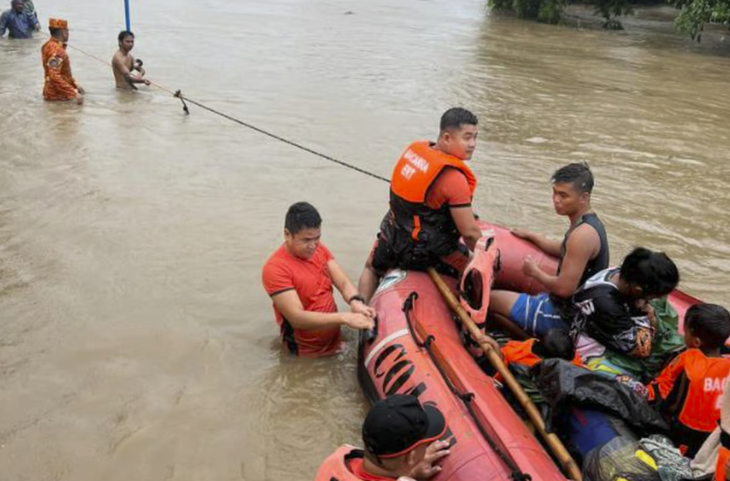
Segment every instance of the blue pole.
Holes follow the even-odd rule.
[[[130,19],[130,13],[129,0],[125,0],[125,6],[126,26],[126,30],[129,31],[131,30]]]

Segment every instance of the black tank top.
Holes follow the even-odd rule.
[[[569,229],[564,238],[561,245],[560,259],[557,271],[558,275],[560,274],[563,259],[567,250],[566,246],[569,237],[576,228],[584,223],[593,227],[599,235],[600,243],[600,249],[596,257],[588,261],[579,283],[579,286],[583,285],[585,281],[597,273],[608,268],[609,260],[609,247],[605,227],[596,214],[590,213],[582,216],[574,226]]]

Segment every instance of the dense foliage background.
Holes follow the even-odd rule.
[[[620,17],[630,13],[632,5],[643,4],[660,4],[666,2],[679,10],[679,14],[675,20],[675,24],[678,30],[688,34],[697,41],[701,41],[701,34],[705,24],[709,23],[730,25],[730,0],[648,0],[644,1],[616,0],[589,0],[589,4],[593,5],[597,14],[603,18],[603,27],[613,29],[622,29]],[[563,19],[564,10],[570,0],[489,0],[489,8],[514,12],[517,17],[548,23],[560,23]]]

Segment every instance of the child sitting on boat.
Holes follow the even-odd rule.
[[[658,377],[648,384],[649,402],[655,404],[671,427],[671,437],[686,456],[693,457],[706,438],[715,428],[720,418],[720,403],[724,389],[724,382],[730,373],[730,359],[722,356],[721,349],[730,335],[730,313],[720,305],[702,303],[693,306],[687,310],[684,323],[685,343],[688,349],[678,356],[662,371]]]

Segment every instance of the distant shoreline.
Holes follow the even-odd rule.
[[[675,8],[665,5],[635,5],[633,9],[633,13],[619,18],[624,27],[623,33],[654,33],[674,37],[671,43],[680,46],[685,46],[693,51],[718,54],[730,56],[730,32],[726,25],[706,24],[702,33],[701,43],[691,39],[688,34],[677,31],[674,25],[674,19],[679,12]],[[564,19],[567,26],[590,29],[602,29],[603,18],[595,15],[593,5],[572,4],[567,6],[564,12]]]

